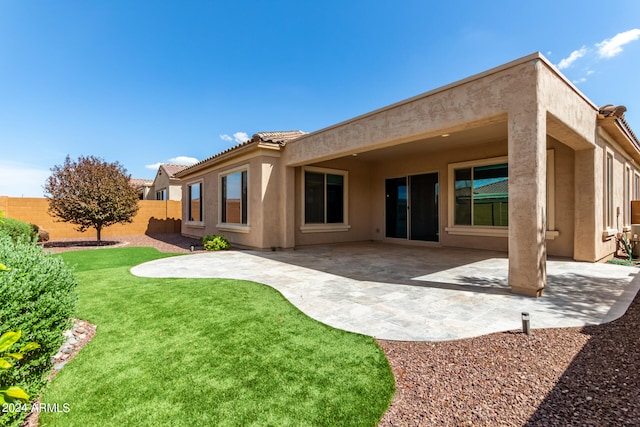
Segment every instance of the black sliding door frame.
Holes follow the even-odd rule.
[[[416,174],[385,179],[385,237],[418,241],[439,242],[439,172]]]

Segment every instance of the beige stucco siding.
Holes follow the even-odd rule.
[[[527,90],[535,96],[536,79],[535,70],[535,61],[515,64],[507,64],[502,67],[382,109],[373,112],[298,139],[289,144],[283,156],[285,163],[290,166],[296,166],[371,150],[392,146],[400,143],[434,136],[443,133],[463,130],[498,121],[503,121],[508,109],[522,102],[522,93]]]
[[[345,159],[316,163],[308,166],[344,171],[348,172],[348,194],[347,205],[349,230],[345,231],[325,232],[304,232],[300,230],[303,223],[303,216],[302,205],[304,201],[302,187],[302,168],[296,168],[295,177],[295,238],[296,245],[307,245],[371,240],[371,182],[370,165],[357,160]]]
[[[553,223],[553,231],[557,231],[558,235],[552,239],[547,239],[547,251],[550,256],[572,257],[574,249],[574,227],[575,203],[574,196],[575,180],[575,167],[574,150],[552,138],[548,138],[547,149],[552,150],[553,162],[553,170],[548,171],[548,175],[552,172],[554,185],[553,191],[547,196],[554,199],[549,201],[553,203],[554,208],[552,213],[547,205],[547,211],[549,215],[553,215],[553,219],[548,218],[547,223]]]
[[[547,113],[547,132],[556,139],[575,149],[594,148],[594,132],[598,108],[590,101],[570,82],[549,64],[539,61],[538,90],[538,101]]]
[[[245,155],[220,163],[184,178],[183,183],[185,196],[183,200],[183,212],[188,212],[188,185],[202,181],[203,185],[203,220],[200,224],[183,220],[182,233],[186,235],[200,238],[210,234],[221,234],[228,238],[231,243],[243,247],[250,247],[263,249],[280,246],[279,208],[280,204],[279,187],[279,154],[256,150],[251,154]],[[220,211],[220,187],[221,175],[247,170],[248,195],[247,200],[248,217],[246,225],[234,224],[221,224],[219,219]]]

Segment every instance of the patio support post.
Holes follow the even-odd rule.
[[[546,112],[539,103],[535,94],[531,94],[533,99],[529,102],[522,100],[515,102],[508,114],[509,210],[509,261],[508,282],[513,293],[535,297],[541,297],[546,283]]]

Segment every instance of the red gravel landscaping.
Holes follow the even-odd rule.
[[[628,311],[622,318],[607,324],[578,328],[548,329],[533,330],[530,336],[517,332],[498,333],[470,339],[437,343],[378,341],[390,361],[396,380],[397,393],[390,408],[382,420],[382,426],[639,426],[640,420],[640,296],[636,296]]]

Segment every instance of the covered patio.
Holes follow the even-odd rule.
[[[531,328],[573,327],[609,322],[621,316],[627,309],[640,287],[637,268],[598,263],[582,263],[564,259],[548,259],[548,289],[542,297],[534,299],[511,293],[507,282],[508,262],[507,253],[465,249],[411,246],[365,242],[304,247],[286,251],[235,251],[204,253],[156,260],[133,268],[132,274],[148,277],[230,278],[256,281],[272,287],[309,316],[333,327],[389,340],[432,341],[460,339],[495,332],[521,329],[521,312],[530,313]]]

